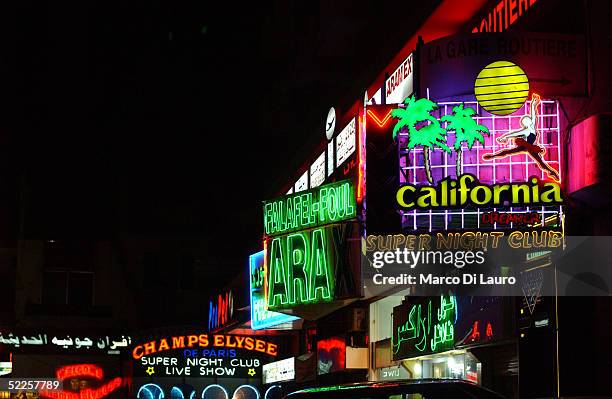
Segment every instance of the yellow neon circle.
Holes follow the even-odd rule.
[[[476,78],[474,85],[474,92],[481,107],[492,114],[499,115],[507,115],[512,113],[519,109],[526,101],[529,91],[529,82],[526,74],[520,67],[509,61],[497,61],[488,65],[482,69]]]

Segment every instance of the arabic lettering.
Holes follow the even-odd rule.
[[[51,340],[51,344],[64,349],[73,348],[81,349],[79,348],[91,349],[94,345],[94,341],[97,348],[102,349],[109,347],[112,349],[119,348],[127,348],[131,343],[131,337],[123,335],[117,340],[111,340],[110,336],[105,336],[96,338],[84,337],[76,337],[73,339],[69,334],[64,337],[54,335]],[[9,345],[19,349],[20,346],[39,345],[47,345],[48,341],[47,334],[41,334],[29,336],[25,335],[19,336],[10,333],[6,336],[0,333],[0,344]]]
[[[427,336],[430,332],[431,326],[431,301],[429,301],[425,312],[421,304],[413,305],[409,313],[408,320],[407,322],[397,328],[397,334],[393,344],[394,353],[397,354],[399,351],[403,342],[411,341],[420,338],[418,342],[414,344],[415,348],[420,351],[424,351],[427,345]]]
[[[456,296],[451,293],[448,295],[441,295],[439,303],[434,304],[434,300],[430,300],[425,304],[416,304],[412,305],[408,314],[407,322],[397,327],[395,336],[393,338],[393,353],[398,354],[404,343],[421,352],[428,350],[428,343],[430,351],[434,351],[444,348],[452,347],[455,339],[455,325],[458,317]],[[435,320],[431,318],[434,314]]]
[[[434,334],[430,344],[432,352],[434,351],[441,345],[447,346],[454,343],[454,324],[457,320],[456,303],[456,297],[451,294],[447,298],[443,295],[440,296],[440,306],[437,312],[437,324],[434,325]]]

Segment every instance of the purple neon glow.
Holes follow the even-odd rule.
[[[497,151],[503,146],[496,142],[496,138],[503,134],[520,128],[520,118],[528,113],[530,101],[510,116],[497,116],[489,113],[480,107],[477,101],[461,101],[439,102],[439,109],[433,113],[437,118],[452,112],[452,107],[462,103],[476,110],[476,119],[478,123],[487,126],[491,134],[485,137],[485,147],[478,143],[470,151],[464,144],[463,153],[462,173],[469,173],[479,176],[480,181],[487,184],[521,182],[533,176],[543,179],[548,178],[527,154],[514,155],[510,157],[486,161],[481,158],[482,154]],[[470,209],[414,211],[402,212],[402,227],[407,230],[434,230],[468,228],[479,228],[481,216],[484,212],[494,211],[498,208],[488,209]],[[559,104],[553,100],[542,100],[538,112],[539,144],[545,147],[544,160],[557,170],[562,178],[560,165],[561,155],[559,119]],[[405,150],[409,134],[402,132],[398,134],[399,173],[399,183],[427,184],[423,156],[423,149],[419,147],[412,150]],[[453,150],[450,154],[437,149],[430,152],[432,176],[435,182],[447,177],[456,178],[456,154]],[[539,212],[543,222],[546,218],[562,213],[562,207],[555,206],[541,207],[512,207],[502,210],[514,213]],[[454,133],[448,133],[448,144],[451,149],[454,142]],[[513,228],[512,224],[503,228]],[[494,225],[495,230],[501,227]]]

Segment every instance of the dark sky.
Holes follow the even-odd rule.
[[[244,267],[247,255],[259,249],[261,233],[260,201],[275,194],[323,137],[322,121],[331,105],[343,110],[362,97],[364,91],[438,2],[352,1],[291,1],[251,2],[245,6],[236,2],[136,1],[108,1],[76,3],[25,1],[3,15],[4,91],[11,93],[3,107],[6,112],[1,133],[5,219],[17,226],[17,198],[27,199],[25,230],[29,237],[67,236],[105,238],[124,232],[155,236],[199,235],[212,249],[208,262],[234,271]],[[25,182],[26,190],[18,191],[19,182]]]

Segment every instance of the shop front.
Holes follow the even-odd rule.
[[[451,291],[436,297],[406,297],[402,304],[393,308],[393,335],[391,341],[392,360],[408,374],[408,378],[443,378],[467,380],[500,392],[510,394],[517,391],[518,383],[518,342],[514,333],[513,298],[495,297],[465,297],[457,296]]]

